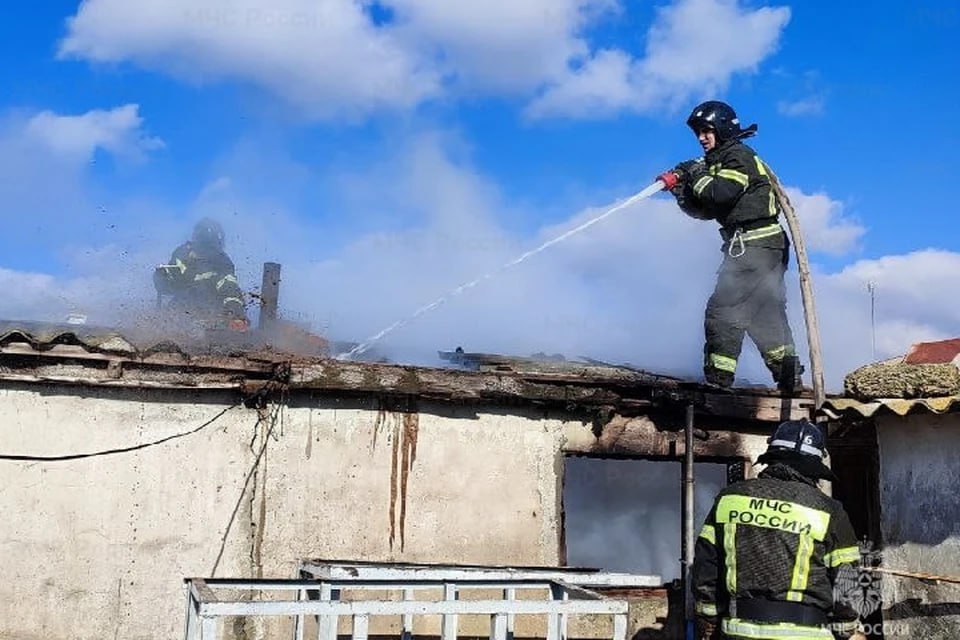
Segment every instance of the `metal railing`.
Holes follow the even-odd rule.
[[[660,583],[657,577],[555,569],[470,568],[381,565],[337,565],[302,562],[299,580],[187,579],[186,640],[219,640],[219,624],[225,617],[294,617],[293,632],[295,640],[307,639],[307,624],[315,625],[316,640],[338,640],[341,619],[350,619],[352,640],[369,640],[371,617],[401,617],[400,638],[407,640],[413,637],[414,616],[439,616],[439,639],[457,640],[459,616],[488,616],[490,640],[512,640],[516,616],[538,616],[546,619],[545,633],[536,635],[551,640],[567,640],[569,616],[600,615],[612,618],[612,640],[626,640],[628,604],[625,600],[608,598],[573,583],[579,582],[594,586],[647,587]],[[399,592],[403,600],[371,597],[371,592]],[[342,598],[345,591],[360,598]],[[498,593],[501,598],[489,598],[490,592]]]
[[[470,565],[455,565],[400,563],[381,563],[365,561],[321,560],[304,560],[300,562],[299,577],[322,580],[426,580],[438,582],[456,582],[464,580],[497,580],[502,581],[525,580],[558,581],[584,588],[660,588],[663,584],[661,576],[611,572],[573,567],[509,567]]]

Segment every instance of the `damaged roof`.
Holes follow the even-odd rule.
[[[954,360],[960,347],[960,338],[936,342],[917,343],[903,356],[865,365],[848,374],[844,380],[845,397],[863,402],[885,399],[917,399],[940,398],[960,395],[960,370]]]
[[[41,323],[22,323],[0,322],[0,346],[16,343],[25,343],[39,351],[59,345],[72,345],[84,347],[89,350],[119,353],[135,353],[137,348],[117,332],[109,329],[79,325],[64,325]]]
[[[232,389],[251,394],[272,382],[282,381],[287,389],[343,395],[369,395],[414,397],[442,402],[529,405],[604,414],[637,415],[661,405],[694,402],[702,414],[766,421],[808,416],[812,405],[811,398],[782,398],[768,389],[746,389],[724,394],[696,382],[593,360],[571,362],[559,357],[519,358],[447,351],[459,358],[447,358],[456,368],[415,366],[378,362],[341,361],[313,353],[284,352],[267,343],[255,330],[239,336],[227,334],[214,346],[148,338],[149,334],[79,326],[0,322],[0,380],[34,383],[180,389]]]
[[[866,365],[848,374],[844,380],[844,398],[828,398],[821,409],[823,414],[833,419],[846,418],[868,418],[886,413],[901,416],[918,413],[944,414],[960,410],[960,369],[957,364],[960,351],[960,338],[939,341],[915,343],[906,355]]]

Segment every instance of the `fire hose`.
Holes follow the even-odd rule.
[[[960,584],[960,576],[948,576],[901,570],[878,567],[864,567],[863,570],[870,572],[891,575],[901,577],[911,578],[923,581],[938,583]]]

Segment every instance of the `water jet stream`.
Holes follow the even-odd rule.
[[[419,317],[444,303],[448,300],[508,269],[519,264],[550,247],[574,235],[583,231],[613,214],[662,190],[665,186],[663,182],[657,180],[646,188],[616,205],[608,209],[601,214],[523,254],[498,268],[456,288],[432,302],[419,308],[409,316],[394,323],[354,347],[349,351],[335,356],[339,360],[348,360],[368,350],[373,344],[392,332],[408,324]]]

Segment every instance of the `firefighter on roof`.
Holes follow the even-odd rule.
[[[790,395],[800,386],[801,369],[787,317],[784,278],[789,259],[789,241],[778,221],[780,209],[765,165],[755,152],[741,141],[757,132],[755,124],[743,130],[733,109],[725,103],[710,100],[696,107],[687,121],[705,152],[705,158],[685,162],[659,177],[675,196],[681,209],[694,218],[719,221],[724,256],[714,291],[707,304],[705,314],[704,372],[708,382],[725,387],[732,386],[745,333],[756,344],[778,387]]]
[[[856,637],[857,614],[841,596],[844,590],[836,588],[843,572],[855,571],[861,559],[853,527],[841,504],[818,490],[817,480],[836,480],[832,472],[824,463],[824,438],[818,426],[806,421],[789,421],[780,425],[769,440],[768,449],[757,461],[769,465],[755,478],[730,485],[719,493],[697,539],[693,569],[693,588],[701,640],[712,638],[788,640],[830,640]]]
[[[158,294],[173,296],[169,307],[185,314],[198,321],[208,322],[244,332],[249,326],[245,311],[243,296],[235,272],[234,264],[224,251],[224,231],[219,223],[209,218],[204,218],[195,225],[191,239],[176,248],[168,264],[158,266],[154,273],[154,283]]]

